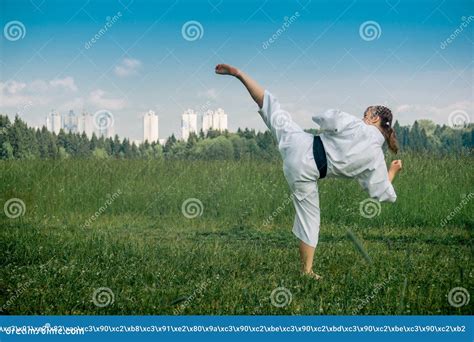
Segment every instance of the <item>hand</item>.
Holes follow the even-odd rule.
[[[396,160],[392,161],[390,169],[394,171],[395,172],[397,172],[401,170],[402,168],[402,161],[400,160]]]
[[[215,66],[215,71],[217,74],[226,75],[238,76],[239,72],[238,69],[227,64],[219,64]]]

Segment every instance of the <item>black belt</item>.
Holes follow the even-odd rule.
[[[321,179],[325,177],[327,172],[327,159],[325,150],[322,142],[320,137],[318,136],[314,136],[313,147],[313,154],[316,165],[319,171],[320,176],[319,178]]]

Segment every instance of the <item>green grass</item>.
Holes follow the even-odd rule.
[[[324,281],[314,282],[299,275],[298,241],[291,233],[294,215],[292,203],[286,205],[289,191],[281,170],[281,162],[210,162],[109,160],[25,161],[1,162],[1,206],[10,198],[20,198],[26,205],[24,216],[9,219],[2,211],[0,239],[0,314],[206,314],[473,314],[473,302],[458,308],[449,305],[448,294],[453,287],[464,287],[474,296],[473,247],[473,200],[463,205],[444,228],[440,222],[473,190],[473,159],[404,155],[404,169],[395,182],[398,198],[395,204],[382,204],[380,215],[370,219],[360,216],[358,203],[368,197],[354,181],[325,179],[320,182],[321,234],[315,257],[315,270],[324,276]],[[203,204],[202,216],[187,219],[181,212],[182,203],[189,198],[198,198]],[[114,292],[114,303],[99,308],[92,301],[94,290],[106,286]],[[291,294],[292,301],[283,307],[272,305],[271,292],[278,287],[285,287]],[[120,189],[121,193],[88,228],[84,223]],[[351,230],[372,262],[364,256],[348,236]],[[274,220],[265,225],[266,218],[278,210]]]

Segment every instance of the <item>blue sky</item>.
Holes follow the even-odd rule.
[[[426,118],[439,123],[448,123],[448,116],[454,111],[465,111],[472,119],[473,101],[473,45],[474,1],[382,1],[228,1],[224,0],[198,1],[148,1],[142,0],[98,1],[0,0],[0,24],[3,32],[0,42],[0,112],[11,115],[17,112],[31,125],[40,126],[51,108],[63,112],[74,109],[76,113],[106,109],[114,113],[116,134],[134,139],[141,139],[141,114],[151,108],[159,114],[161,139],[173,133],[179,134],[181,113],[188,108],[199,110],[223,107],[229,116],[229,128],[248,127],[265,130],[254,104],[236,79],[213,75],[214,64],[225,62],[242,68],[278,97],[295,121],[305,128],[315,127],[311,120],[312,113],[336,107],[357,116],[370,104],[384,104],[392,108],[397,119],[404,124],[411,124],[415,119]],[[202,26],[202,36],[195,40],[186,40],[182,33],[183,24],[195,20]],[[19,21],[24,27],[24,37],[16,40],[5,31],[11,21]],[[102,36],[88,48],[84,46],[116,15],[116,19]],[[375,22],[375,36],[366,35],[361,29],[368,22]],[[282,33],[277,33],[286,20],[290,22]],[[262,47],[274,34],[276,39],[266,47]]]

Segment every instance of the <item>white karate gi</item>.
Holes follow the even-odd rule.
[[[385,139],[376,126],[366,124],[360,119],[338,110],[331,109],[320,115],[313,116],[313,121],[319,125],[322,131],[320,135],[326,152],[327,160],[327,177],[334,177],[355,178],[371,197],[381,201],[395,202],[397,196],[389,179],[382,148]],[[310,246],[316,247],[319,236],[320,218],[319,197],[317,181],[319,177],[319,172],[313,157],[313,135],[305,132],[292,120],[289,113],[281,109],[280,102],[266,89],[262,108],[259,109],[259,113],[276,140],[283,162],[283,171],[292,193],[292,198],[296,213],[292,231],[298,238]]]

